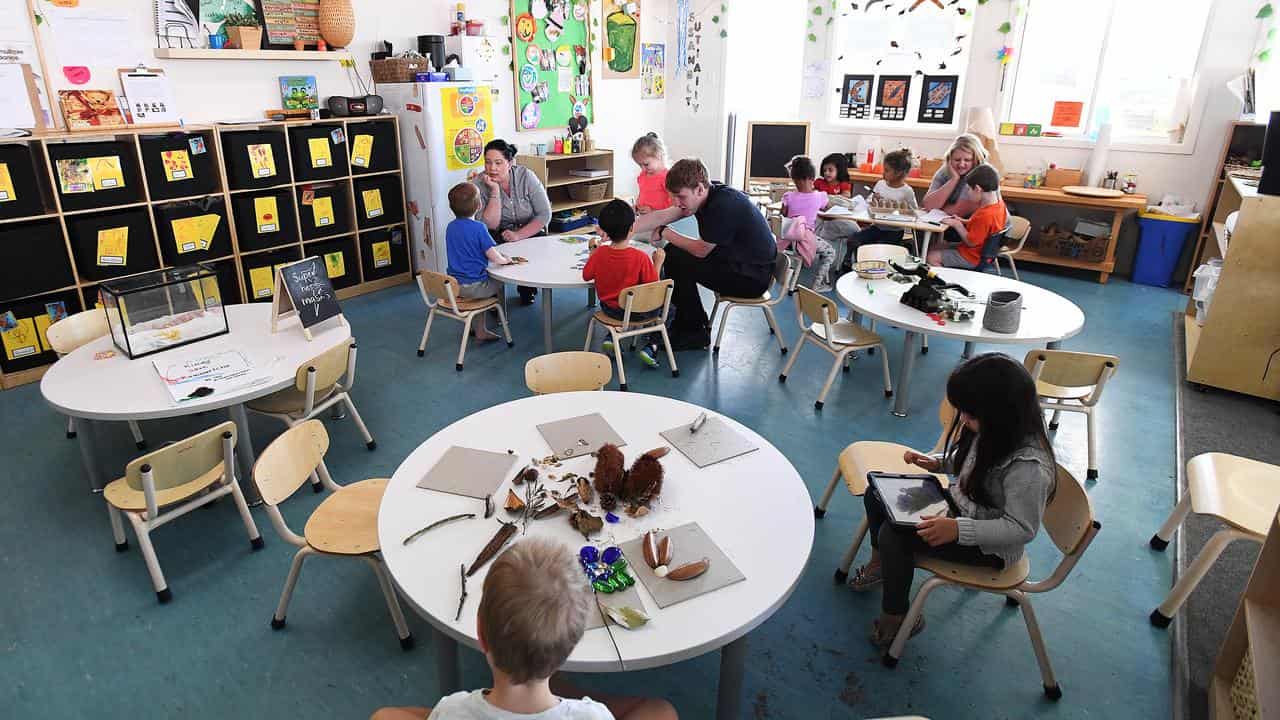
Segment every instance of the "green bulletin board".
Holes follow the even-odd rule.
[[[589,24],[591,20],[588,0],[511,0],[512,56],[516,103],[516,126],[520,131],[547,128],[565,129],[575,112],[584,116],[590,124],[594,122],[591,74],[593,60]]]

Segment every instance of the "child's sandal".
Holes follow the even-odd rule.
[[[892,644],[901,626],[900,624],[887,628],[882,626],[879,617],[873,621],[870,637],[871,643],[881,651],[888,651]],[[910,639],[921,633],[925,626],[925,619],[922,612],[912,627],[909,635]]]
[[[879,566],[874,571],[870,570],[870,563],[857,568],[853,576],[848,580],[848,584],[854,591],[861,592],[866,592],[882,584],[883,580]]]

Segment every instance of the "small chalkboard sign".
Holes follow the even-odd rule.
[[[328,276],[325,264],[320,257],[315,256],[278,267],[273,298],[272,333],[277,331],[278,320],[297,315],[307,340],[311,339],[310,328],[335,316],[341,317],[341,310],[334,290]]]

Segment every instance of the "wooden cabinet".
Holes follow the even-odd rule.
[[[614,198],[613,155],[612,150],[594,150],[594,151],[570,154],[522,155],[518,162],[533,172],[543,184],[547,191],[553,213],[582,209],[594,214],[600,207]],[[587,197],[588,189],[599,184],[605,185],[602,197]],[[572,174],[573,171],[594,171],[599,174],[594,177],[583,177]]]
[[[1221,151],[1214,182],[1202,207],[1202,223],[1191,258],[1183,291],[1190,292],[1194,282],[1193,272],[1200,265],[1211,259],[1225,256],[1227,240],[1224,221],[1230,213],[1240,209],[1243,198],[1255,194],[1257,169],[1244,165],[1234,164],[1242,161],[1260,159],[1266,128],[1265,124],[1237,121],[1230,126]]]
[[[1276,516],[1257,560],[1217,660],[1210,686],[1209,704],[1212,720],[1231,720],[1253,717],[1263,720],[1277,720],[1280,716],[1280,631],[1280,515]]]

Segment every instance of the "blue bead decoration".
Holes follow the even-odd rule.
[[[612,546],[606,549],[605,549],[601,558],[604,563],[608,565],[612,565],[619,560],[622,556],[621,550],[617,546]]]
[[[605,518],[608,523],[615,524],[619,522],[620,518],[612,512],[606,514]]]
[[[586,563],[595,563],[599,558],[599,550],[594,546],[589,545],[581,547],[580,554],[581,560]]]

